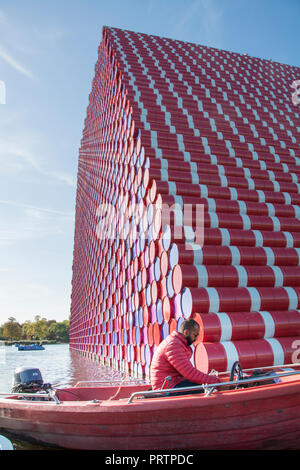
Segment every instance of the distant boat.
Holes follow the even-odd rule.
[[[1,435],[0,436],[0,450],[14,450],[13,444],[12,444],[10,440],[5,437]]]
[[[45,346],[34,344],[30,345],[18,345],[18,350],[21,351],[27,351],[38,350],[42,350],[46,349],[43,347]]]

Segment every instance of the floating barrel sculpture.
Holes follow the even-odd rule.
[[[213,368],[225,372],[237,359],[246,368],[297,362],[300,343],[300,151],[299,147],[300,107],[292,103],[291,83],[300,77],[299,68],[194,44],[112,28],[104,27],[89,100],[79,154],[71,308],[70,347],[92,357],[101,359],[113,367],[140,377],[148,377],[152,356],[159,343],[187,318],[194,318],[200,326],[200,336],[193,348],[193,364],[206,373]]]

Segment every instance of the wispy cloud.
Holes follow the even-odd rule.
[[[32,72],[19,61],[13,55],[9,50],[0,43],[0,58],[13,68],[14,70],[30,79],[34,80],[35,78]],[[22,44],[24,41],[16,40],[19,36],[19,31],[15,27],[11,25],[6,14],[5,14],[3,10],[0,10],[0,22],[2,35],[0,35],[0,39],[2,43],[5,42],[5,43],[10,42],[8,38],[14,38],[14,44]]]
[[[186,12],[182,17],[180,21],[177,26],[178,29],[180,30],[184,28],[195,15],[197,11],[201,6],[202,3],[201,0],[195,0],[192,5],[191,7],[186,9]]]
[[[0,140],[0,154],[3,159],[15,157],[23,162],[28,164],[36,169],[40,168],[41,163],[34,153],[28,149],[28,136],[23,139],[22,133],[14,133],[13,135]]]
[[[180,20],[176,25],[175,37],[183,35],[185,28],[191,27],[191,24],[197,23],[198,38],[201,39],[201,44],[206,43],[209,45],[213,45],[216,47],[221,47],[222,18],[223,16],[222,10],[216,4],[213,0],[195,0],[182,16]]]
[[[3,10],[0,10],[0,24],[3,24],[7,21],[5,13],[4,14]]]
[[[154,0],[148,0],[147,5],[147,12],[148,14],[152,14],[155,10],[156,6],[156,1]]]
[[[71,175],[61,171],[55,171],[39,170],[41,171],[46,175],[50,177],[52,177],[68,185],[68,186],[75,187],[76,185],[76,181],[72,175],[71,177]]]
[[[217,45],[217,46],[221,47],[222,33],[222,25],[221,21],[223,16],[222,10],[218,7],[216,5],[212,0],[201,0],[201,5],[203,14],[202,23],[205,32],[206,40],[211,44]]]
[[[53,26],[49,25],[49,26],[41,28],[37,28],[37,27],[33,29],[33,32],[39,40],[47,44],[55,44],[63,38],[68,35],[68,32],[56,26]]]
[[[62,237],[74,222],[74,213],[68,212],[25,204],[17,201],[0,200],[0,219],[6,223],[0,225],[0,245],[8,246],[26,240],[32,240],[56,236]]]
[[[0,126],[4,131],[6,130],[4,138],[0,139],[0,173],[6,172],[10,172],[10,173],[23,171],[28,168],[33,169],[48,178],[52,178],[71,187],[75,187],[76,183],[75,179],[72,175],[61,170],[53,169],[48,167],[46,162],[39,156],[43,153],[43,149],[48,147],[43,137],[29,131],[25,133],[23,132],[10,131],[13,121],[13,117],[10,122],[8,118],[8,126],[2,126],[0,121]]]
[[[53,294],[53,289],[49,288],[51,287],[35,282],[33,282],[24,285],[24,289],[29,289],[30,291],[38,293],[41,296],[45,295],[44,296],[48,295]]]
[[[2,59],[12,67],[18,72],[22,74],[31,79],[35,79],[34,75],[26,68],[22,65],[14,58],[12,56],[4,47],[0,45],[0,58]]]
[[[55,209],[51,209],[25,204],[21,202],[5,200],[0,200],[0,204],[18,207],[28,209],[32,211],[32,214],[35,214],[39,219],[41,213],[43,212],[56,215],[60,215],[66,217],[73,217],[73,213],[72,212],[68,212],[62,211]]]

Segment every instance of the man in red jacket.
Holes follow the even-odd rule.
[[[194,367],[190,360],[192,356],[192,350],[190,346],[197,338],[199,334],[199,325],[195,320],[191,319],[184,321],[181,325],[178,332],[174,331],[164,340],[160,343],[153,356],[150,369],[151,384],[154,391],[163,388],[172,388],[196,386],[200,384],[207,384],[218,383],[221,381],[214,375],[210,375],[203,373]],[[165,387],[166,380],[168,383]]]

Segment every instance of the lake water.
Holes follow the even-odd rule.
[[[101,365],[87,358],[83,357],[80,353],[70,350],[67,343],[62,345],[46,345],[45,350],[37,351],[18,351],[18,348],[13,346],[0,346],[0,392],[5,393],[10,392],[15,368],[25,366],[39,369],[45,383],[50,383],[56,388],[69,386],[73,386],[79,381],[89,380],[93,381],[118,380],[123,377],[122,373],[107,366]],[[13,443],[15,450],[40,450],[49,448],[38,445],[35,445],[12,439],[8,436]]]

